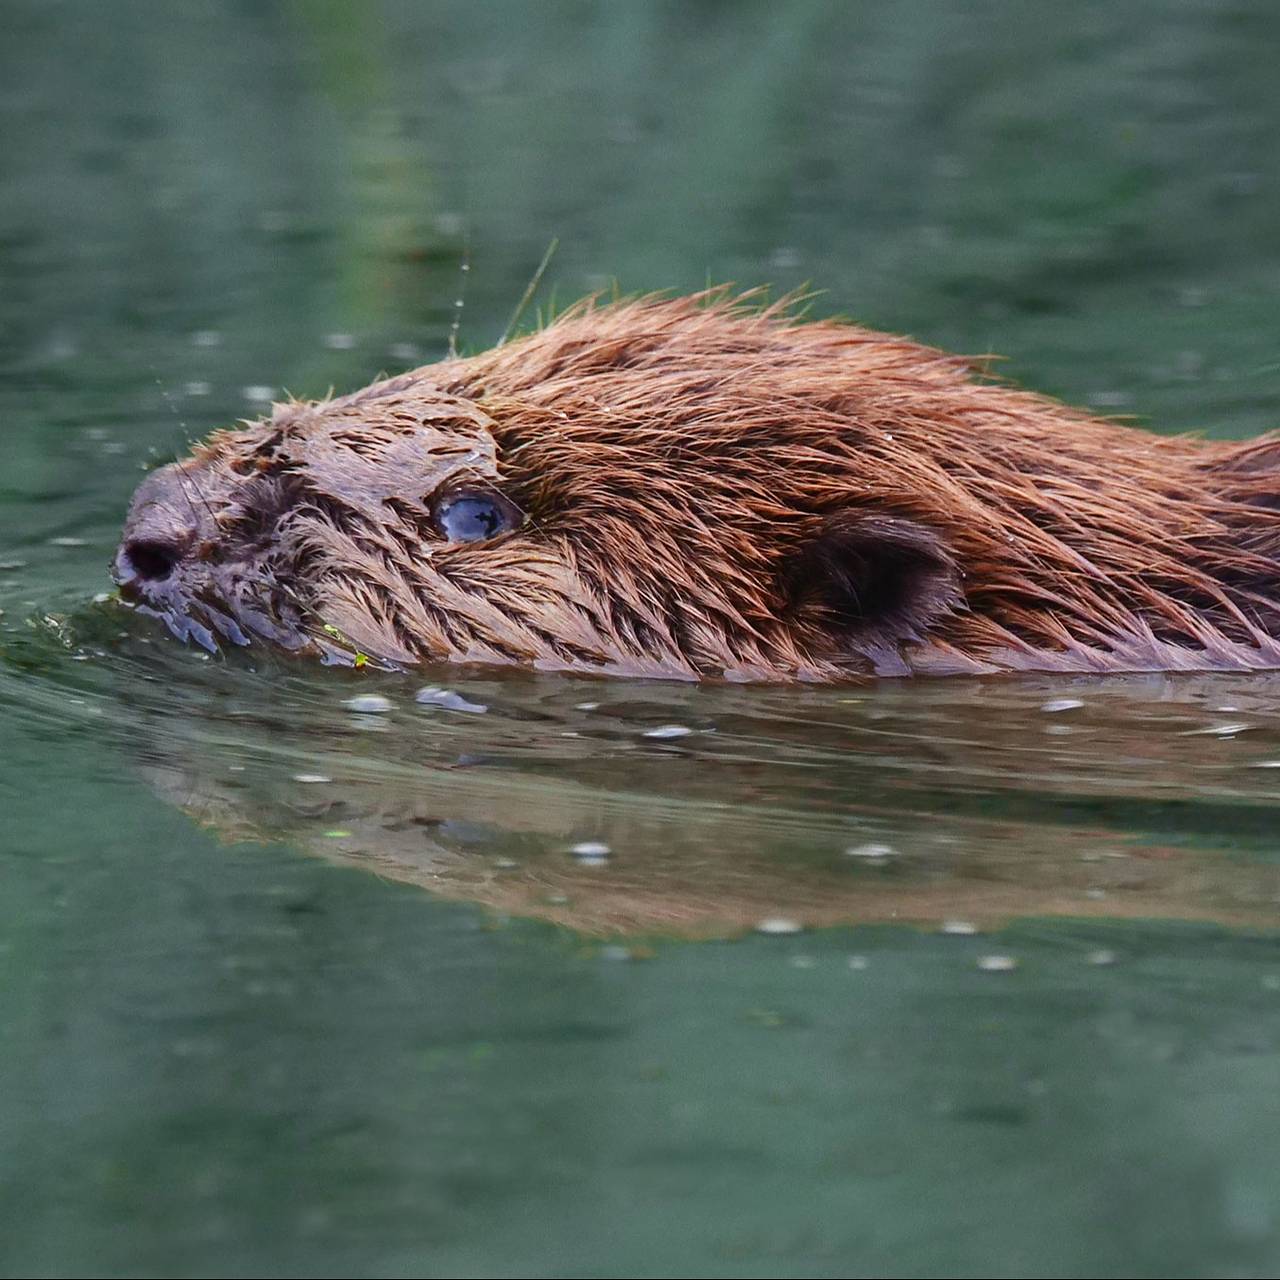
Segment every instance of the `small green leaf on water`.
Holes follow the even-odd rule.
[[[334,839],[349,838],[353,834],[350,830],[334,829],[324,832],[324,837]]]

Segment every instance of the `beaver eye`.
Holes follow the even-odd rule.
[[[452,542],[472,542],[486,540],[518,528],[523,522],[523,513],[503,496],[495,493],[472,491],[459,491],[446,496],[437,503],[434,513],[434,521],[441,535]]]

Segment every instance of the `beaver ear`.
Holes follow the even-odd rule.
[[[867,656],[880,673],[905,668],[896,651],[901,644],[921,639],[930,626],[964,604],[959,572],[952,554],[939,533],[905,518],[850,511],[828,517],[809,542],[801,546],[784,567],[784,586],[793,609],[813,619],[851,651]]]

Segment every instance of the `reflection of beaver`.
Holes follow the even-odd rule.
[[[398,664],[437,659],[693,678],[831,679],[858,673],[1280,667],[1280,439],[1231,444],[1158,438],[977,377],[968,361],[841,323],[798,323],[780,309],[752,310],[721,295],[580,306],[541,332],[472,358],[447,360],[327,402],[278,404],[269,420],[215,436],[187,461],[152,474],[136,494],[114,570],[124,593],[185,638],[268,642],[345,661],[358,651]]]
[[[933,926],[957,919],[984,927],[1023,917],[1197,920],[1276,931],[1280,876],[1266,832],[1274,771],[1246,767],[1276,751],[1280,717],[1265,684],[1192,676],[1094,682],[1070,717],[1075,733],[1046,735],[1045,693],[1053,684],[1037,679],[981,694],[983,714],[974,717],[975,682],[863,699],[816,691],[646,689],[638,699],[620,688],[580,710],[581,682],[483,681],[488,713],[448,716],[398,707],[376,736],[332,716],[332,704],[264,680],[251,701],[238,697],[230,721],[226,699],[201,696],[126,726],[145,777],[160,794],[229,842],[268,840],[496,912],[545,919],[586,934],[732,935],[779,916],[807,926],[884,922]],[[1250,747],[1193,732],[1228,697],[1249,728]],[[659,715],[716,727],[667,745],[640,735]],[[203,694],[226,685],[204,667]],[[1113,768],[1098,772],[1099,733]]]

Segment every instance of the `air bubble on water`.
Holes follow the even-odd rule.
[[[653,728],[644,732],[643,736],[650,739],[667,740],[679,738],[690,735],[693,731],[690,727],[674,724],[670,724]]]
[[[799,921],[788,917],[766,917],[756,924],[755,929],[758,933],[778,936],[795,934],[801,932],[803,927]]]
[[[48,539],[48,545],[63,548],[80,548],[89,545],[87,540],[79,537],[65,536],[59,536]]]
[[[1208,736],[1226,739],[1230,739],[1243,732],[1250,731],[1254,726],[1245,722],[1232,722],[1207,726],[1197,729],[1185,731],[1182,736]]]
[[[246,400],[259,403],[270,403],[275,395],[275,388],[267,385],[247,385],[241,391]]]
[[[1048,700],[1039,707],[1042,712],[1053,714],[1082,708],[1085,704],[1082,700],[1075,698],[1063,697]]]
[[[1086,963],[1095,966],[1109,966],[1115,964],[1118,958],[1114,951],[1106,948],[1099,948],[1089,952],[1086,957]]]
[[[191,339],[192,344],[199,347],[210,348],[219,346],[222,341],[222,335],[216,330],[201,330],[192,334]]]
[[[306,784],[327,784],[332,782],[332,778],[322,774],[304,773],[297,773],[292,776],[294,781]],[[231,767],[235,769],[236,765]]]
[[[325,346],[334,350],[352,350],[356,345],[356,338],[352,333],[336,332],[325,335],[324,342]]]
[[[943,934],[957,936],[972,936],[978,933],[977,927],[973,922],[957,919],[950,919],[943,922],[940,930]]]
[[[1020,962],[1014,957],[1002,954],[988,954],[979,958],[977,962],[977,969],[986,972],[1009,972],[1015,970]]]
[[[211,394],[212,388],[211,384],[206,381],[195,380],[186,382],[183,386],[183,390],[184,394],[190,397],[203,397]]]
[[[393,343],[388,349],[388,355],[393,359],[407,363],[417,363],[420,358],[420,350],[415,344],[406,342]]]
[[[575,705],[575,709],[582,711],[595,711],[602,705],[598,702],[584,702]]]
[[[440,707],[444,709],[472,713],[485,713],[488,709],[487,705],[471,702],[452,690],[435,686],[425,686],[416,693],[415,700],[418,704]]]
[[[888,844],[875,842],[868,842],[863,844],[846,848],[844,853],[846,857],[862,860],[874,864],[882,864],[897,856],[897,850]]]
[[[850,970],[857,971],[865,971],[868,967],[869,963],[868,959],[865,955],[855,954],[847,957],[847,966]]]
[[[795,955],[790,958],[790,963],[794,968],[807,970],[815,968],[817,962],[814,956],[807,955]]]
[[[584,841],[571,846],[570,852],[580,864],[588,866],[599,866],[607,863],[612,851],[608,844],[596,841]]]
[[[393,710],[393,704],[390,699],[382,695],[374,694],[365,694],[356,696],[345,700],[343,705],[353,712],[364,714],[382,714]]]

